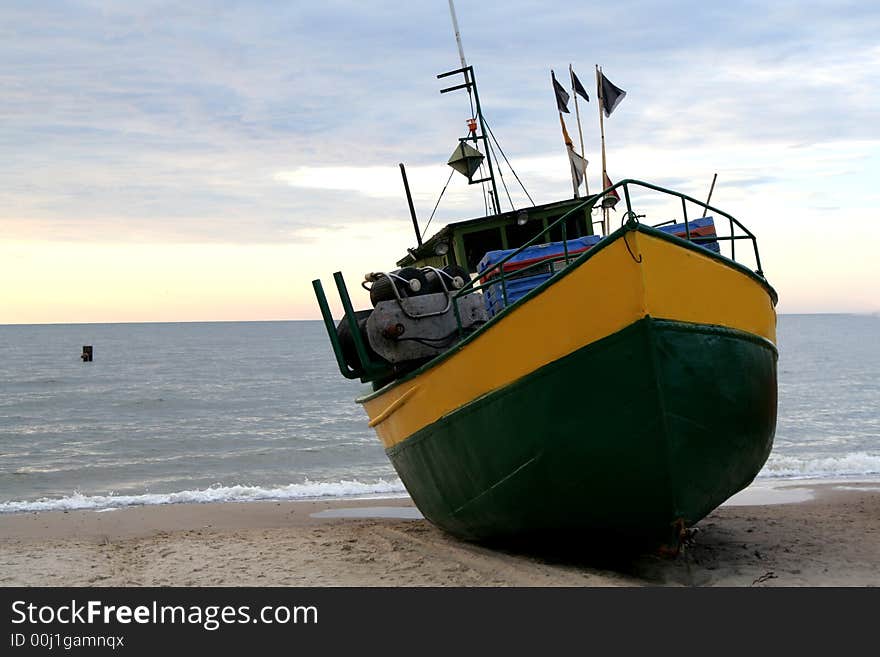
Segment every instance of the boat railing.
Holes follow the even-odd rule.
[[[566,266],[575,259],[585,255],[581,249],[575,254],[569,253],[566,229],[569,217],[577,212],[590,211],[607,196],[619,189],[623,190],[626,208],[621,221],[621,226],[628,222],[638,223],[645,215],[637,214],[633,207],[631,188],[644,188],[680,199],[686,240],[699,245],[711,242],[729,242],[730,260],[736,261],[736,241],[747,240],[751,242],[757,275],[763,276],[756,237],[745,226],[731,215],[707,203],[678,192],[635,179],[625,179],[588,197],[581,203],[575,205],[557,219],[549,224],[524,244],[487,268],[479,272],[453,296],[453,306],[460,334],[463,333],[458,301],[462,297],[500,284],[502,302],[506,309],[509,303],[507,285],[512,273],[504,266],[530,246],[543,242],[544,237],[557,227],[561,229],[563,253],[517,269],[514,276],[518,278],[529,269],[550,266],[553,274],[553,263],[564,261]],[[695,219],[688,216],[688,202],[703,210],[703,216],[710,212],[727,220],[729,235],[699,236],[691,233],[691,224]],[[662,223],[677,223],[676,218]]]
[[[633,179],[625,179],[585,199],[548,225],[520,247],[489,267],[479,272],[451,297],[459,335],[465,334],[458,302],[464,296],[500,284],[503,303],[502,314],[509,306],[507,284],[510,279],[520,277],[532,270],[548,267],[551,275],[556,272],[555,263],[563,261],[566,266],[579,257],[586,257],[582,248],[573,252],[568,249],[567,221],[575,212],[590,211],[610,193],[618,189],[623,189],[626,208],[620,224],[637,223],[644,217],[633,210],[631,189],[639,187],[680,198],[686,239],[696,244],[714,241],[730,243],[730,259],[736,260],[736,240],[749,240],[752,244],[757,274],[763,277],[756,239],[750,231],[731,215],[687,195]],[[329,305],[320,280],[313,280],[313,286],[321,311],[323,320],[341,373],[347,378],[360,378],[363,382],[385,380],[393,373],[390,364],[372,358],[367,345],[360,333],[356,314],[341,273],[336,271],[333,275],[345,315],[344,320],[352,339],[357,365],[346,362]],[[516,269],[514,274],[504,266],[527,248],[540,242],[557,227],[561,229],[562,253]],[[730,235],[701,236],[691,234],[691,219],[688,215],[687,203],[693,203],[702,210],[727,219]],[[600,240],[593,248],[602,246]]]
[[[687,240],[699,244],[711,241],[729,242],[730,252],[729,258],[738,262],[736,255],[736,242],[740,240],[747,240],[751,242],[754,261],[756,267],[755,272],[763,278],[763,272],[756,238],[752,232],[731,215],[703,201],[698,200],[685,194],[645,182],[632,179],[626,179],[600,192],[598,196],[604,196],[614,189],[623,188],[627,208],[623,220],[637,220],[642,216],[633,212],[630,187],[639,187],[676,197],[681,200],[682,218],[685,228]],[[703,216],[709,212],[727,219],[729,234],[708,237],[692,236],[690,232],[690,225],[693,219],[688,216],[688,201],[703,210]],[[737,230],[741,231],[738,235]]]

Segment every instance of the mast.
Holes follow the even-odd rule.
[[[465,138],[461,138],[460,142],[471,140],[476,145],[481,139],[485,146],[485,158],[488,170],[488,176],[475,181],[469,178],[469,184],[490,183],[489,194],[495,214],[501,214],[501,206],[495,181],[491,154],[487,135],[487,131],[481,109],[473,68],[467,65],[463,50],[458,23],[453,0],[448,0],[449,7],[462,68],[437,75],[438,79],[459,73],[463,74],[465,83],[440,90],[445,93],[466,87],[471,101],[471,109],[479,123],[481,135],[477,135],[476,130],[471,129],[470,136]],[[482,170],[482,163],[479,168]]]
[[[460,58],[461,66],[462,69],[466,68],[467,66],[463,50],[460,34],[457,18],[454,6],[453,0],[448,1],[455,35]]]
[[[422,247],[422,239],[418,224],[418,220],[416,214],[405,168],[404,163],[399,163],[401,173],[413,225],[415,231],[418,247]]]

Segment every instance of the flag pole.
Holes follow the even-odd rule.
[[[569,152],[572,147],[569,141],[566,141],[567,133],[564,123],[562,112],[559,112],[559,116],[564,143],[566,147],[566,151],[569,161],[569,167],[571,171],[573,189],[574,193],[574,198],[579,198],[579,186],[577,178],[577,173],[575,169],[574,164],[571,160],[572,159],[569,155]]]
[[[600,67],[596,64],[596,76],[597,86],[599,115],[600,121],[601,145],[602,169],[602,188],[604,189],[607,176],[604,125],[603,109],[604,105],[604,98],[600,76]],[[603,203],[603,227],[604,235],[608,235],[609,230],[608,210]]]
[[[577,178],[577,174],[570,153],[573,149],[570,138],[565,127],[561,109],[558,107],[558,111],[563,140],[569,161],[569,167],[571,171],[573,188],[574,194],[574,198],[579,198],[579,184]],[[554,94],[558,105],[560,101],[556,92],[556,84],[555,75],[551,69],[551,86],[554,90]]]
[[[572,64],[570,63],[569,67],[571,83],[572,83],[572,95],[574,99],[579,136],[581,153],[581,157],[583,160],[583,178],[585,186],[585,196],[589,196],[589,188],[586,170],[587,162],[586,163],[583,135],[578,104],[578,95],[575,89]]]

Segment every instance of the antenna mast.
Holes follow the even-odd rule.
[[[449,6],[456,40],[460,58],[461,66],[462,70],[467,67],[462,45],[459,28],[455,10],[453,0],[449,0]]]
[[[473,180],[470,174],[466,173],[469,184],[490,183],[489,195],[496,214],[501,214],[501,207],[494,176],[494,172],[486,128],[480,105],[473,68],[467,65],[463,50],[457,18],[455,11],[453,0],[448,0],[452,22],[460,58],[461,68],[438,75],[437,78],[444,78],[454,74],[461,73],[464,77],[464,83],[440,90],[444,93],[464,88],[468,91],[471,102],[471,111],[475,111],[474,122],[469,121],[470,135],[459,140],[462,145],[466,141],[473,141],[475,147],[481,139],[485,144],[485,157],[489,175],[478,180]],[[478,120],[481,134],[477,133],[476,126]],[[479,167],[482,173],[482,163]]]

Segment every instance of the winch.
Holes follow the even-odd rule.
[[[466,270],[456,265],[449,265],[442,268],[428,267],[415,268],[407,267],[389,272],[373,272],[366,274],[362,286],[369,291],[374,309],[355,312],[355,317],[360,334],[372,357],[386,361],[393,372],[399,375],[442,353],[489,319],[482,293],[473,293],[454,300],[454,294],[470,281]],[[343,355],[348,365],[357,371],[359,362],[346,315],[337,327]]]

